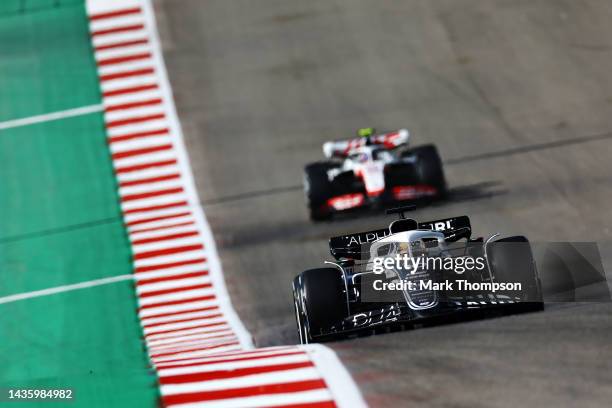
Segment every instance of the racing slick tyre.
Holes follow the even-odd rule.
[[[441,196],[445,195],[446,191],[446,181],[444,175],[441,158],[438,153],[437,148],[433,145],[429,144],[429,145],[418,146],[408,151],[407,154],[414,155],[417,157],[416,166],[416,171],[419,183],[435,187],[438,191],[438,195]]]
[[[335,268],[318,268],[304,271],[296,277],[293,283],[294,304],[300,342],[306,344],[314,341],[318,338],[322,339],[331,337],[328,333],[331,327],[337,324],[346,316],[346,300],[345,289],[341,272]]]
[[[327,162],[316,162],[306,166],[304,170],[304,188],[308,203],[311,221],[321,221],[331,218],[332,214],[331,210],[326,205],[327,201],[333,194],[332,186],[327,174],[327,171],[337,166]]]
[[[495,282],[502,283],[521,283],[521,290],[505,291],[501,293],[507,295],[515,301],[525,304],[535,308],[541,309],[543,304],[540,280],[537,272],[535,263],[529,242],[525,236],[513,236],[494,241],[488,245],[486,249],[487,258]]]

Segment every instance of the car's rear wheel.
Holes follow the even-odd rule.
[[[525,236],[514,236],[497,240],[489,244],[486,249],[487,258],[494,278],[494,282],[503,283],[521,283],[521,290],[507,291],[501,292],[518,302],[530,304],[537,307],[542,305],[542,295],[540,282],[535,263],[529,242]]]
[[[423,145],[411,149],[403,154],[405,156],[416,156],[416,175],[419,183],[422,184],[434,187],[437,189],[438,195],[444,195],[446,192],[446,182],[443,170],[442,162],[436,147],[433,145]]]
[[[307,165],[304,170],[304,187],[311,220],[316,221],[321,221],[331,218],[332,214],[331,209],[327,206],[327,202],[332,195],[332,186],[327,173],[327,171],[337,166],[329,162],[318,162]]]
[[[328,338],[334,335],[329,331],[332,327],[338,325],[347,314],[347,307],[345,289],[342,273],[337,268],[319,268],[303,271],[293,282],[294,302],[298,332],[302,344],[312,342],[322,338]]]

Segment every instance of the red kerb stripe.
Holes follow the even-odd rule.
[[[161,161],[146,163],[138,165],[119,167],[116,168],[116,173],[124,173],[138,171],[154,167],[161,167],[166,166],[173,165],[177,163],[177,159],[171,159],[169,160]],[[129,222],[128,225],[132,225]]]
[[[209,336],[209,335],[205,333],[196,335],[196,337],[192,337],[188,339],[176,339],[173,343],[159,344],[154,344],[149,346],[149,350],[157,351],[166,350],[170,348],[179,347],[185,347],[191,345],[209,343],[212,341],[218,341],[221,339],[226,339],[231,338],[236,339],[236,337],[231,330],[224,333],[222,331],[221,333]]]
[[[160,98],[153,99],[123,104],[111,105],[105,108],[106,112],[118,111],[131,109],[139,107],[147,106],[158,105],[162,103],[162,99]]]
[[[132,61],[147,59],[151,57],[151,53],[147,52],[142,53],[123,56],[105,59],[97,61],[97,66],[104,66],[111,65],[120,64]]]
[[[142,310],[145,309],[165,306],[169,306],[200,301],[204,301],[213,300],[217,297],[213,295],[207,295],[209,296],[204,296],[193,298],[158,303],[148,305],[140,306],[138,310]],[[219,325],[227,323],[220,322]]]
[[[138,253],[133,255],[135,260],[145,259],[168,255],[199,250],[204,250],[204,244],[195,244],[193,245],[188,245],[176,247],[168,248],[157,250]]]
[[[196,360],[201,362],[214,364],[217,360],[225,358],[238,358],[244,356],[250,356],[254,354],[261,353],[261,350],[254,349],[256,350],[249,351],[239,350],[225,351],[209,355],[205,355],[192,357],[182,358],[160,362],[159,365],[164,365],[175,364],[179,367],[180,363],[186,360]],[[287,346],[279,347],[277,351],[295,349],[295,347]],[[222,331],[228,329],[222,329],[221,330],[217,330],[214,332]],[[180,337],[187,336],[184,334],[178,336]],[[199,332],[194,334],[200,334]]]
[[[302,351],[291,351],[289,352],[276,354],[257,356],[250,356],[233,358],[219,359],[215,359],[208,361],[197,361],[192,363],[182,364],[177,363],[169,364],[164,364],[163,367],[164,369],[184,367],[195,366],[200,366],[208,364],[214,364],[228,362],[232,362],[253,360],[257,360],[269,358],[289,356],[296,355],[302,355],[305,353]]]
[[[121,72],[113,74],[108,74],[100,76],[100,80],[103,82],[108,81],[130,77],[137,76],[153,74],[154,72],[154,68],[143,68],[141,69]]]
[[[95,51],[100,51],[119,48],[132,46],[137,45],[147,44],[148,43],[148,39],[144,38],[142,39],[119,42],[95,47]]]
[[[176,179],[180,178],[180,174],[171,174],[169,175],[146,178],[135,180],[120,182],[120,187],[125,187],[138,185],[154,183],[164,181]]]
[[[200,392],[194,392],[163,396],[162,398],[163,404],[167,406],[175,404],[180,404],[234,398],[243,398],[261,395],[265,395],[285,393],[292,393],[319,389],[326,388],[326,383],[321,379],[316,380],[307,380],[288,383],[270,384],[240,388],[235,388],[224,390]]]
[[[131,124],[145,122],[160,119],[164,119],[166,114],[160,113],[161,114],[156,114],[131,118],[127,119],[112,121],[106,123],[106,127],[109,128],[123,126]]]
[[[278,406],[275,406],[275,408],[336,408],[337,406],[334,401],[320,401],[322,402],[317,402],[301,403]]]
[[[109,139],[109,143],[120,142],[139,138],[162,135],[170,133],[168,128],[162,128],[164,129],[159,129],[148,131],[131,133],[122,135],[114,136]]]
[[[169,263],[165,263],[156,265],[136,267],[135,271],[137,273],[139,273],[171,268],[202,263],[206,262],[206,258],[202,257],[201,258],[197,258],[189,260],[182,261]],[[168,218],[166,217],[156,217],[159,218]]]
[[[144,212],[148,212],[166,209],[178,207],[187,206],[189,202],[185,201],[177,201],[179,202],[170,203],[161,205],[145,207],[131,209],[129,210],[124,210],[124,215]]]
[[[147,334],[146,337],[149,338],[156,336],[180,332],[187,330],[196,329],[203,329],[213,327],[215,327],[221,324],[225,324],[228,322],[216,322],[214,323],[209,323],[197,325],[198,326],[180,328],[150,333]]]
[[[156,227],[137,229],[130,232],[130,235],[132,235],[143,232],[148,232],[162,230],[177,227],[190,225],[194,225],[196,223],[193,221],[189,221],[187,222],[173,224]]]
[[[171,234],[157,237],[146,238],[132,241],[132,245],[138,245],[169,240],[184,238],[199,235],[199,231],[191,231],[187,232]]]
[[[145,148],[123,151],[112,154],[112,159],[115,160],[152,153],[161,151],[170,150],[173,148],[172,144],[163,144],[165,145],[154,146]]]
[[[302,368],[313,367],[313,363],[310,361],[307,362],[280,364],[265,366],[244,368],[229,370],[221,370],[201,373],[197,373],[160,377],[158,381],[162,384],[175,384],[223,379],[240,377],[248,375],[283,371]]]
[[[136,281],[136,286],[146,285],[156,283],[169,281],[186,279],[198,277],[204,277],[208,275],[208,271],[199,271],[195,272],[187,273],[176,275],[166,276],[157,278],[145,279]]]
[[[178,188],[173,188],[148,192],[144,193],[128,195],[121,196],[121,202],[127,202],[156,197],[168,195],[178,194],[183,192],[183,187],[176,187]]]
[[[230,341],[228,342],[219,342],[215,344],[208,346],[199,346],[178,348],[171,351],[160,353],[151,353],[150,355],[153,360],[174,355],[190,352],[194,352],[206,350],[210,350],[227,346],[239,344],[237,341]]]
[[[154,315],[143,317],[140,319],[148,319],[152,318],[165,317],[187,313],[196,312],[217,310],[219,306],[211,306],[207,307],[194,309],[190,309],[182,311],[174,312],[162,313]]]
[[[99,20],[110,18],[120,17],[121,16],[133,14],[137,14],[141,12],[141,7],[135,7],[133,8],[123,9],[110,12],[101,13],[93,14],[89,16],[90,20],[94,21]]]
[[[114,96],[140,92],[148,90],[158,89],[158,84],[147,84],[149,85],[136,86],[134,87],[122,88],[111,91],[104,92],[102,97],[110,97]]]
[[[110,29],[99,30],[91,33],[92,37],[123,32],[133,31],[145,29],[143,24],[135,24],[133,25],[123,26]]]
[[[142,298],[150,297],[167,294],[185,291],[191,290],[204,289],[208,289],[212,287],[212,283],[204,283],[200,284],[175,288],[161,290],[142,293],[139,293],[139,297]]]
[[[218,333],[230,331],[232,330],[226,322],[221,322],[216,324],[214,329],[211,330],[210,328],[199,329],[187,328],[183,330],[183,333],[177,333],[170,335],[166,335],[160,338],[154,338],[154,335],[150,336],[152,338],[145,339],[150,343],[156,341],[165,341],[167,340],[181,338],[187,335],[208,334]],[[170,359],[163,362],[166,363],[171,362],[173,363],[184,360],[184,358],[180,358],[176,359]],[[187,330],[190,332],[186,334]],[[196,357],[189,357],[190,359]]]
[[[193,317],[187,318],[181,318],[178,315],[176,319],[161,322],[148,324],[143,326],[148,329],[161,326],[168,324],[182,323],[187,322],[204,319],[210,319],[224,316],[220,314],[215,314],[204,316]],[[212,336],[209,338],[222,337],[222,334],[217,336]]]

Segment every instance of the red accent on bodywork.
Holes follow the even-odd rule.
[[[367,193],[369,197],[377,197],[381,195],[385,190],[384,187],[383,189],[375,190],[369,190]]]
[[[364,195],[360,193],[354,194],[347,194],[339,196],[332,198],[327,201],[328,206],[336,210],[342,211],[348,209],[357,207],[363,205],[365,200]]]

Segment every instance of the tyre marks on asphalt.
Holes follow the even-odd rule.
[[[92,40],[100,81],[108,140],[118,183],[121,208],[132,248],[136,288],[139,301],[139,314],[150,359],[158,374],[163,404],[168,406],[206,403],[206,407],[271,406],[364,406],[361,395],[347,372],[331,350],[322,346],[293,346],[253,349],[250,336],[234,312],[227,294],[213,239],[195,190],[159,47],[151,4],[147,0],[124,2],[90,0],[88,4]]]

